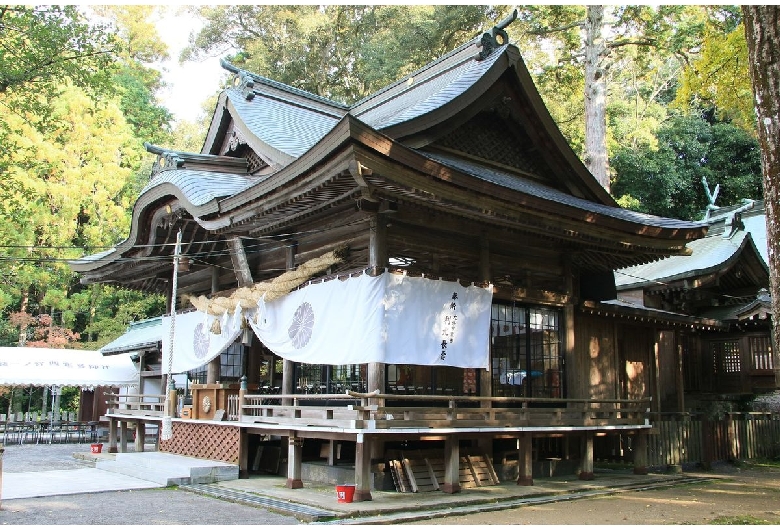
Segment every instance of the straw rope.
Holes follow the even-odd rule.
[[[313,276],[344,260],[347,248],[343,247],[301,264],[298,268],[284,273],[270,281],[259,282],[247,287],[241,287],[237,289],[228,297],[218,297],[211,299],[204,296],[188,297],[190,302],[197,310],[220,317],[226,313],[232,314],[238,305],[242,309],[250,309],[256,307],[259,300],[264,297],[265,301],[271,301],[287,294],[307,281]],[[219,322],[215,321],[211,331],[217,334],[221,332]]]

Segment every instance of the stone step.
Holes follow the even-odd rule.
[[[141,453],[117,453],[114,460],[107,459],[94,462],[96,468],[154,482],[163,486],[197,484],[208,484],[221,481],[236,480],[239,476],[239,469],[237,465],[223,462],[200,459],[158,452],[145,452]]]

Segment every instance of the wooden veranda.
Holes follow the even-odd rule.
[[[616,432],[635,435],[634,466],[636,474],[646,472],[645,459],[641,450],[651,426],[649,422],[649,400],[603,400],[383,394],[379,393],[311,394],[271,395],[250,393],[243,387],[231,401],[237,405],[238,415],[218,415],[224,419],[174,419],[173,439],[160,442],[160,450],[190,456],[205,456],[192,443],[198,439],[200,448],[211,446],[211,458],[237,463],[244,477],[249,467],[248,435],[276,436],[287,439],[287,488],[303,488],[301,471],[303,440],[316,439],[330,442],[347,441],[356,443],[355,463],[355,500],[371,500],[371,478],[373,445],[394,441],[443,441],[444,480],[439,489],[450,494],[459,491],[459,468],[461,440],[517,439],[518,485],[533,485],[531,440],[535,437],[572,436],[582,441],[581,479],[593,479],[593,439],[599,434]],[[118,452],[116,432],[122,433],[130,422],[136,425],[136,440],[143,437],[145,423],[161,423],[164,395],[156,404],[148,402],[149,396],[133,396],[139,401],[122,403],[107,414],[110,424],[109,451]]]

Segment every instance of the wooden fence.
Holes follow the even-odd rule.
[[[708,419],[701,417],[677,414],[673,416],[663,415],[659,418],[653,418],[651,422],[655,428],[653,433],[648,436],[648,465],[652,467],[657,466],[681,466],[687,464],[701,464],[707,467],[711,462],[780,458],[780,414],[755,412],[753,413],[736,413],[726,414],[722,419]]]

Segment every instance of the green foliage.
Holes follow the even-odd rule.
[[[203,54],[220,53],[232,46],[240,51],[229,59],[237,66],[318,95],[346,102],[352,102],[365,96],[447,52],[491,26],[509,10],[488,6],[375,5],[359,6],[336,5],[228,5],[198,8],[198,13],[206,22],[205,26],[191,41],[182,58],[193,59]]]
[[[763,194],[759,150],[755,139],[734,125],[723,123],[710,123],[698,117],[675,117],[658,130],[658,150],[648,146],[638,148],[624,147],[617,149],[610,162],[616,174],[611,191],[625,205],[640,203],[635,209],[646,213],[689,220],[699,219],[707,205],[706,194],[701,182],[705,176],[710,186],[720,185],[719,204],[723,205],[738,204],[742,198],[761,199]]]
[[[4,181],[0,191],[0,240],[2,244],[0,271],[4,281],[0,285],[0,339],[4,345],[18,342],[21,325],[31,344],[60,346],[77,338],[109,341],[124,332],[129,321],[161,314],[164,303],[159,297],[107,288],[84,291],[66,261],[110,247],[127,236],[132,205],[150,170],[142,146],[143,141],[165,142],[170,139],[170,113],[157,103],[153,93],[161,87],[160,73],[143,64],[163,58],[168,52],[148,20],[153,11],[146,6],[108,6],[97,10],[117,27],[112,35],[106,26],[90,26],[76,7],[44,6],[40,7],[0,6],[0,105],[8,111],[0,114],[0,169]],[[27,324],[10,319],[14,312],[29,317]]]
[[[700,57],[688,65],[682,75],[679,89],[674,103],[677,108],[714,108],[716,116],[722,121],[731,121],[749,133],[755,134],[755,119],[753,105],[752,90],[747,61],[747,47],[743,25],[739,24],[735,29],[725,34],[715,29],[709,29],[704,36]]]
[[[109,82],[108,72],[113,59],[112,55],[117,49],[115,39],[100,26],[91,27],[75,6],[43,5],[39,6],[5,5],[0,8],[0,94],[26,91],[41,94],[46,99],[59,93],[61,80],[68,77],[74,85],[87,89],[105,89]],[[21,110],[35,110],[40,113],[47,106],[40,100],[22,98],[19,102],[34,106],[24,106]]]

